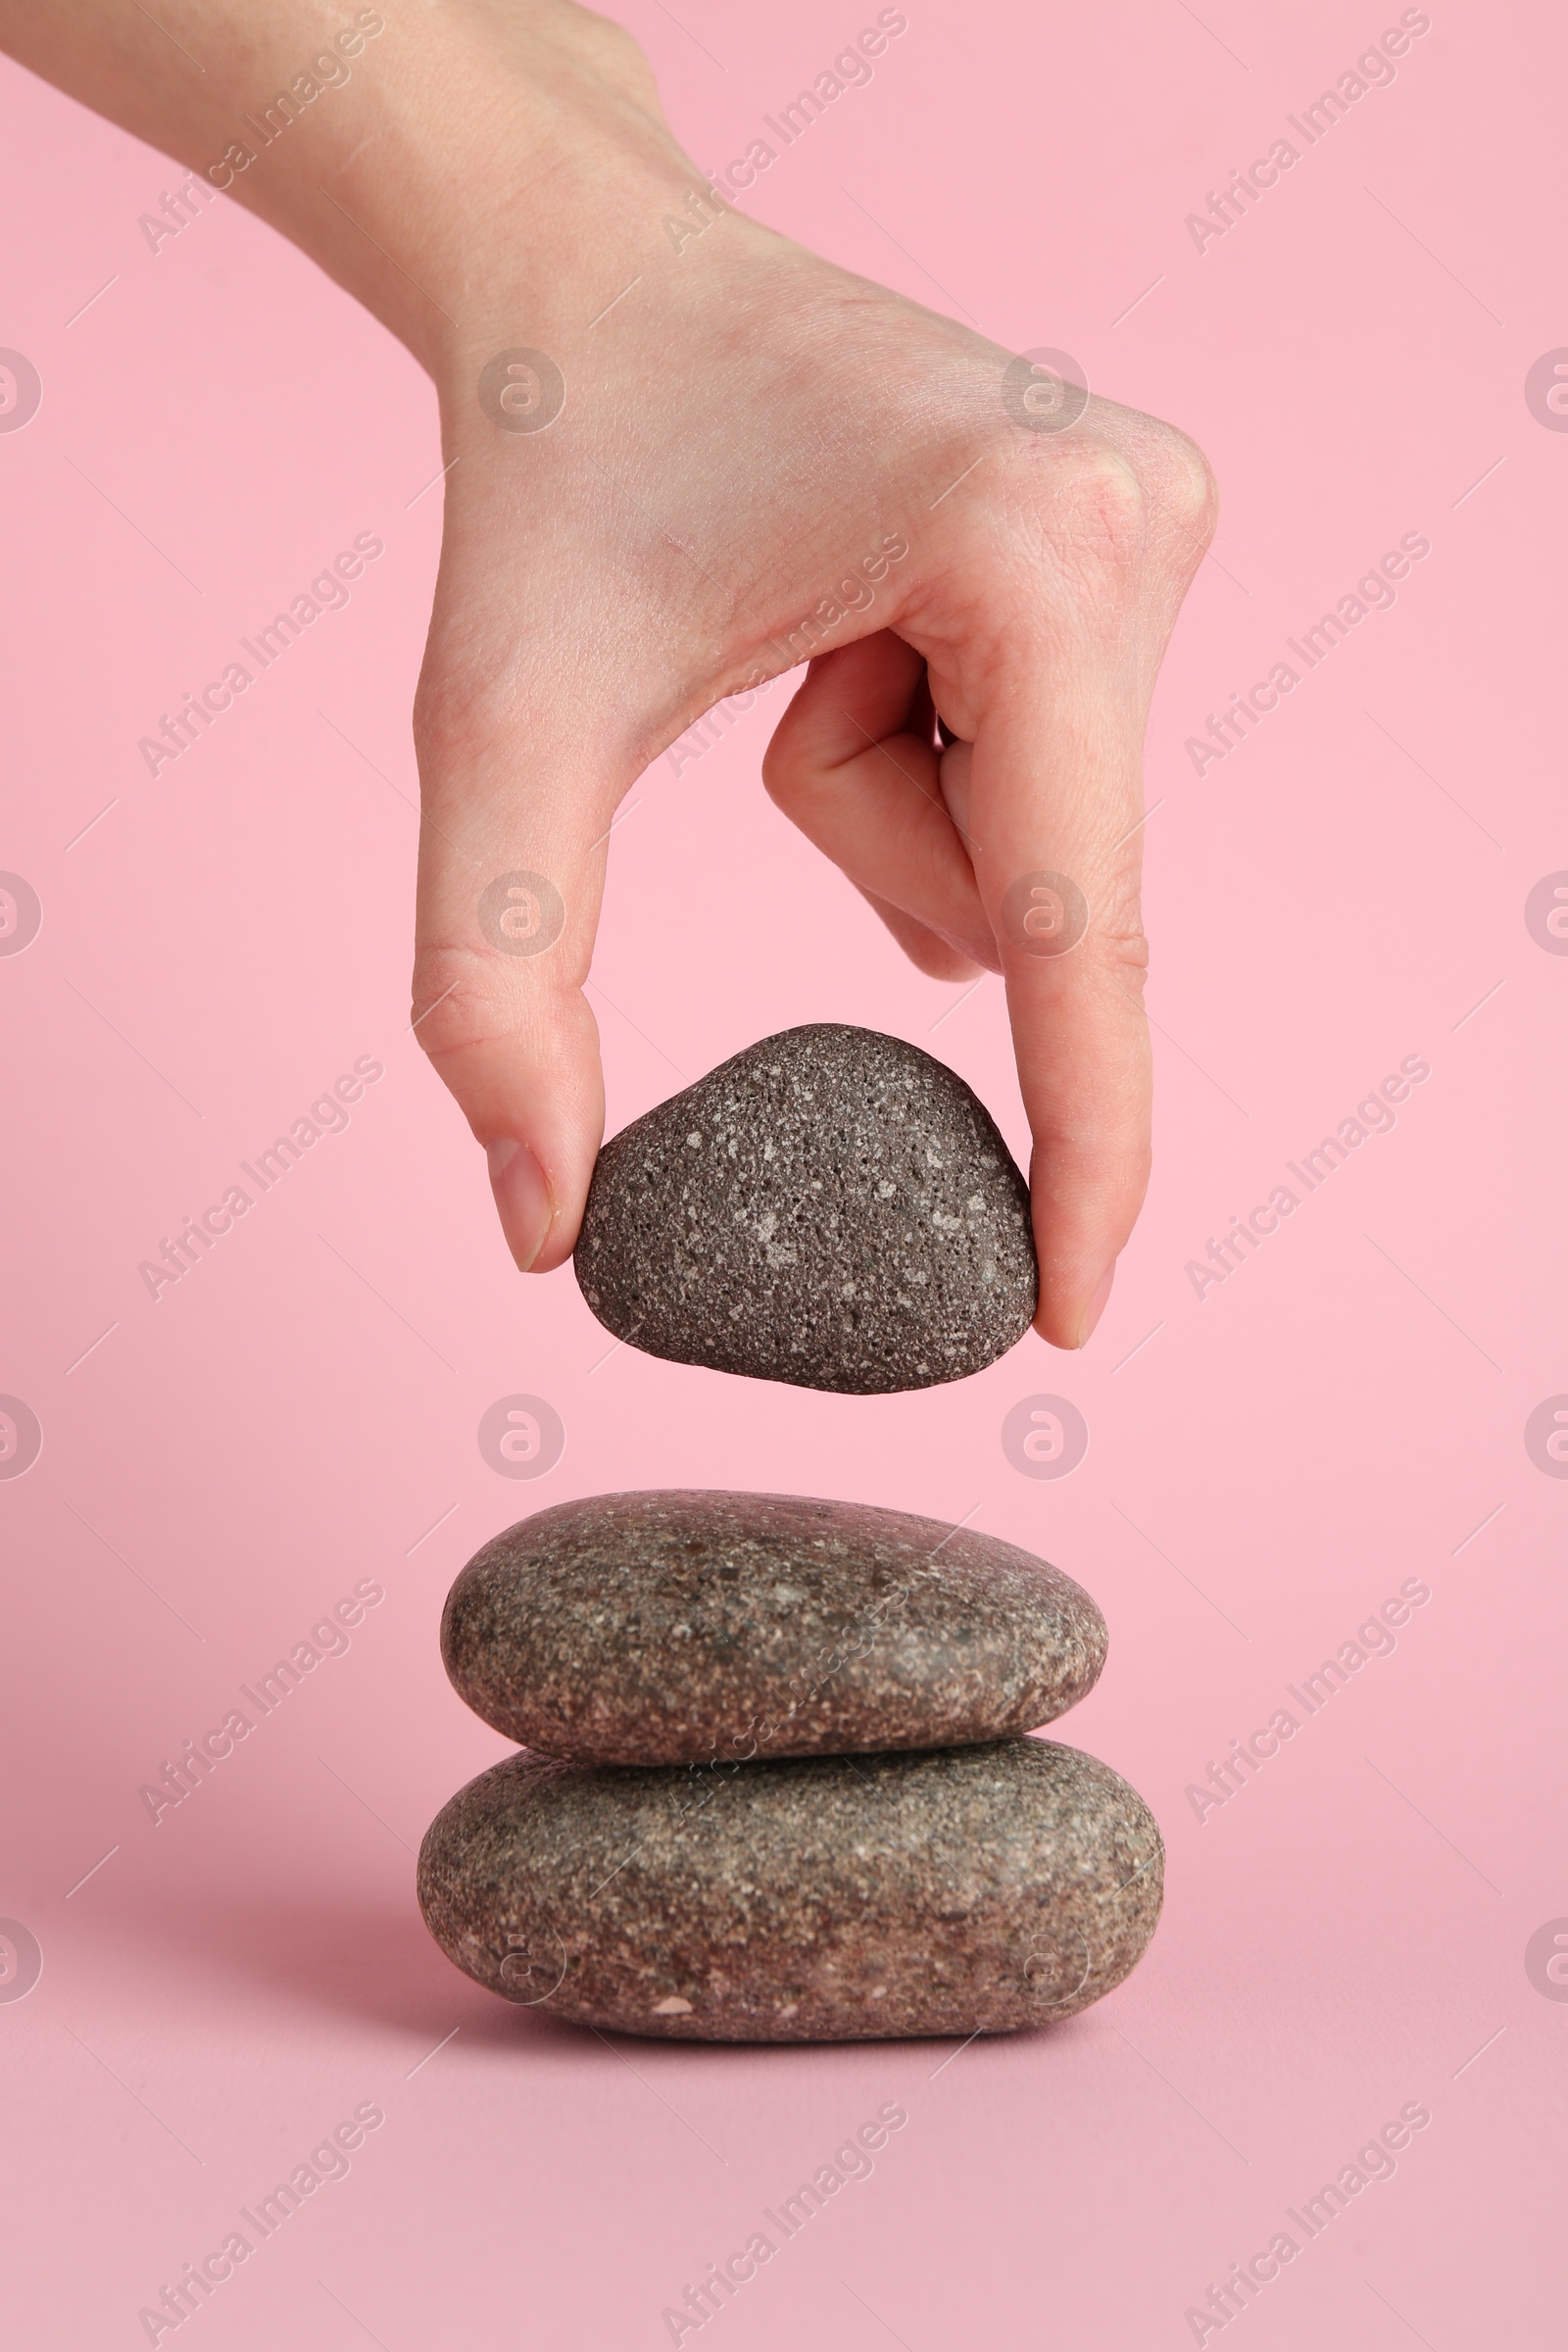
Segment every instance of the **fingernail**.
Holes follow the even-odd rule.
[[[528,1272],[540,1255],[555,1218],[555,1205],[544,1170],[528,1146],[504,1138],[485,1147],[491,1185],[506,1241],[520,1271]]]
[[[1086,1345],[1101,1318],[1111,1292],[1115,1270],[1114,1259],[1102,1277],[1086,1310],[1077,1343],[1079,1348]]]

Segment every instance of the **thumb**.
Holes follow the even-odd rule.
[[[496,1204],[508,1245],[520,1271],[547,1272],[563,1263],[572,1250],[605,1121],[598,1025],[583,994],[599,915],[612,810],[630,780],[622,750],[586,739],[580,708],[552,723],[549,713],[530,712],[525,726],[513,707],[499,725],[488,725],[470,704],[452,721],[450,700],[422,692],[418,720],[422,804],[412,1020],[414,1033],[486,1152]]]

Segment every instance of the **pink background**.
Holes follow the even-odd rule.
[[[1526,1976],[1528,1939],[1568,1908],[1561,1727],[1567,1492],[1525,1453],[1526,1415],[1568,1384],[1561,1203],[1567,966],[1526,931],[1526,894],[1568,860],[1560,739],[1545,694],[1560,658],[1567,445],[1526,408],[1526,369],[1563,342],[1560,17],[1435,0],[1432,30],[1243,222],[1199,255],[1183,220],[1398,17],[1394,6],[1037,8],[909,3],[910,29],[747,199],[790,232],[1018,348],[1064,345],[1103,390],[1187,425],[1216,463],[1225,512],[1163,671],[1149,741],[1149,898],[1159,1085],[1154,1185],[1098,1337],[1078,1360],[1028,1343],[977,1380],[923,1395],[850,1401],[612,1354],[566,1271],[522,1284],[502,1250],[475,1152],[406,1026],[416,790],[408,723],[441,524],[433,395],[403,352],[289,248],[226,202],[151,254],[136,222],[176,180],[169,162],[9,69],[0,154],[14,264],[0,336],[40,369],[43,409],[0,447],[7,666],[0,859],[42,898],[42,933],[1,967],[9,1150],[0,1385],[40,1416],[42,1456],[0,1494],[5,1549],[3,1913],[39,1938],[43,1977],[1,2015],[8,2341],[130,2347],[146,2304],[365,2100],[385,2126],[188,2324],[208,2349],[520,2346],[586,2352],[667,2342],[659,2315],[889,2098],[908,2127],[707,2329],[741,2352],[1178,2346],[1186,2313],[1410,2101],[1431,2125],[1236,2321],[1254,2352],[1560,2342],[1561,2051],[1568,2014]],[[602,2042],[490,1999],[429,1944],[412,1897],[413,1849],[446,1796],[503,1750],[446,1686],[435,1632],[450,1578],[481,1540],[521,1513],[583,1492],[690,1482],[852,1495],[957,1519],[1043,1550],[1097,1593],[1113,1631],[1103,1683],[1063,1728],[1147,1794],[1169,1840],[1169,1903],[1151,1955],[1123,1989],[1072,2025],[1029,2039],[773,2050]],[[612,1129],[767,1030],[829,1016],[884,1027],[942,1054],[1024,1142],[1000,995],[926,982],[761,795],[758,760],[782,686],[679,781],[656,768],[617,832],[595,979]],[[720,166],[875,13],[822,0],[765,13],[646,0],[629,12],[697,160]],[[387,554],[193,752],[150,781],[135,741],[361,530]],[[136,1265],[362,1054],[386,1076],[179,1288],[149,1300]],[[1198,779],[1183,743],[1408,531],[1433,553],[1242,748]],[[136,1791],[364,1577],[386,1600],[197,1793],[153,1828]],[[1408,1054],[1431,1079],[1239,1273],[1199,1301],[1183,1267]],[[1432,1599],[1239,1794],[1200,1822],[1185,1791],[1411,1576]],[[1037,1392],[1069,1396],[1093,1433],[1087,1460],[1058,1484],[1020,1478],[998,1442],[1007,1408]],[[503,1482],[476,1448],[480,1414],[518,1390],[556,1404],[567,1451],[537,1486]]]

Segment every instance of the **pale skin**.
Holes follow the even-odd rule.
[[[403,341],[437,385],[448,472],[442,559],[414,721],[423,799],[413,1012],[416,1034],[488,1155],[501,1223],[518,1267],[549,1272],[570,1254],[605,1118],[598,1031],[584,995],[615,808],[639,774],[713,703],[795,665],[801,625],[880,542],[906,542],[866,604],[830,627],[763,760],[766,790],[861,892],[919,969],[944,982],[1003,974],[1029,1127],[1042,1337],[1065,1348],[1088,1340],[1144,1198],[1150,1162],[1151,1076],[1139,898],[1143,738],[1158,662],[1215,519],[1214,482],[1199,449],[1177,429],[1096,396],[1066,431],[1020,427],[1001,395],[1009,353],[727,210],[677,251],[664,224],[704,183],[668,129],[646,59],[621,28],[563,0],[382,0],[380,30],[270,148],[243,130],[357,13],[305,0],[157,0],[156,21],[129,0],[0,0],[0,46],[44,77],[201,173],[239,140],[259,151],[226,189],[291,239]],[[502,954],[479,927],[478,900],[490,880],[517,869],[549,878],[564,902],[564,927],[545,954]],[[503,431],[477,397],[485,363],[518,346],[550,355],[566,386],[561,414],[542,431]],[[1070,954],[1026,954],[1003,911],[1009,885],[1038,870],[1071,877],[1088,903],[1089,926]]]

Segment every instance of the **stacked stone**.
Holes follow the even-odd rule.
[[[454,1584],[442,1623],[443,1657],[459,1694],[522,1750],[462,1789],[432,1824],[419,1857],[419,1897],[430,1932],[460,1968],[500,1994],[594,2026],[685,2039],[797,2041],[1011,2031],[1073,2015],[1122,1981],[1149,1942],[1159,1912],[1163,1849],[1153,1816],[1114,1771],[1075,1748],[1027,1737],[1083,1697],[1104,1662],[1106,1628],[1091,1597],[1049,1563],[995,1538],[897,1511],[797,1496],[665,1490],[590,1497],[538,1512],[482,1547]],[[1025,1186],[990,1117],[962,1082],[915,1049],[866,1032],[819,1027],[765,1041],[626,1130],[601,1153],[577,1253],[584,1293],[608,1328],[662,1356],[855,1394],[961,1378],[1009,1347],[1033,1318],[1036,1277]]]

